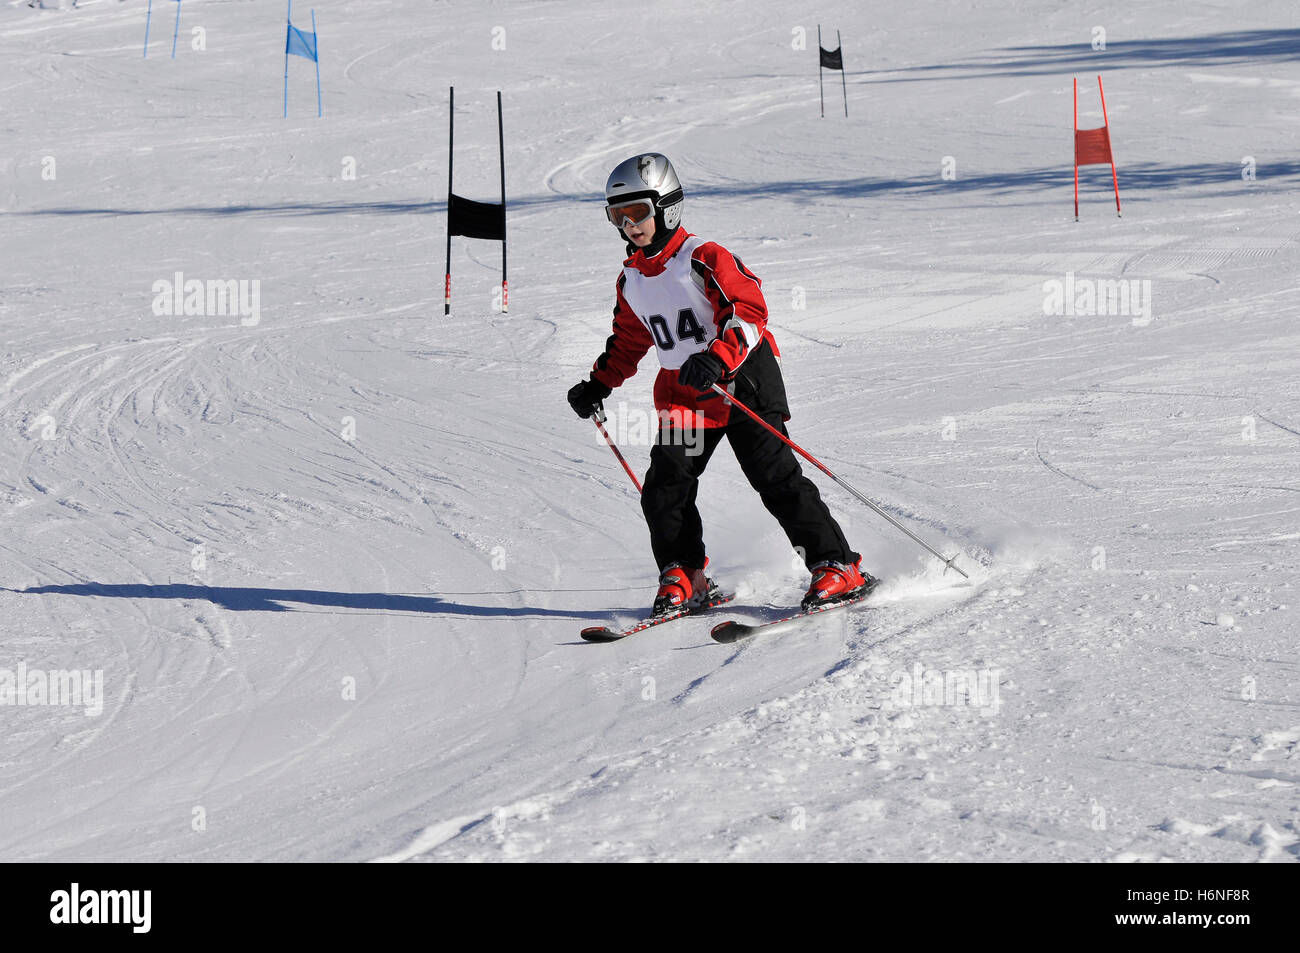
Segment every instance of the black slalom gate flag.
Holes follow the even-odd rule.
[[[819,69],[819,99],[821,106],[821,116],[825,117],[824,104],[824,91],[822,77],[822,70],[826,69],[837,70],[841,72],[842,88],[844,99],[844,111],[847,118],[847,90],[842,55],[842,42],[839,31],[836,31],[837,41],[837,47],[832,50],[828,50],[821,45],[821,31],[819,23],[818,28]]]
[[[504,241],[506,236],[505,207],[503,203],[487,203],[470,200],[453,194],[449,196],[448,217],[449,234],[472,238]]]
[[[451,239],[453,235],[502,242],[502,274],[500,308],[503,313],[508,312],[508,299],[506,225],[506,205],[503,122],[501,92],[497,93],[499,147],[501,158],[501,201],[497,203],[480,202],[461,197],[452,192],[452,178],[454,154],[454,87],[449,92],[449,137],[446,264],[444,295],[444,314],[450,314],[451,288]]]

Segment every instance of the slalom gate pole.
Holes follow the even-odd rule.
[[[643,492],[642,485],[619,450],[610,437],[603,423],[606,418],[604,412],[603,405],[599,405],[596,413],[592,418],[593,422],[616,457],[636,487],[639,493]]]
[[[844,100],[844,109],[845,117],[848,118],[847,105],[847,92],[845,75],[846,71],[843,62],[843,57],[842,40],[840,37],[840,32],[837,28],[837,43],[839,47],[841,59],[841,67],[840,69],[842,81],[842,88]]]
[[[952,568],[965,578],[969,578],[968,574],[954,564],[959,552],[951,557],[946,557],[900,523],[862,493],[835,474],[818,460],[764,420],[755,412],[726,391],[723,387],[716,383],[710,388],[730,404],[742,411],[812,464],[856,498],[943,562],[946,568]]]
[[[502,313],[508,313],[507,251],[507,246],[504,227],[506,204],[504,151],[504,140],[502,110],[502,94],[498,89],[497,94],[499,144],[501,175],[501,199],[503,224],[502,247]]]
[[[1074,195],[1075,217],[1077,223],[1079,220],[1078,185],[1078,149],[1077,144],[1078,138],[1077,77],[1073,79],[1074,119],[1074,131],[1073,135],[1074,147]]]
[[[449,87],[449,138],[448,171],[447,225],[446,246],[446,258],[444,296],[444,315],[448,316],[450,312],[451,288],[451,234],[452,182],[454,163],[454,87]]]
[[[311,14],[313,29],[313,42],[314,46],[316,78],[318,89],[318,118],[323,118],[323,112],[319,66],[319,39],[313,7]]]
[[[1113,184],[1115,193],[1117,209],[1117,217],[1122,217],[1117,180],[1117,173],[1113,155],[1113,149],[1110,138],[1109,129],[1101,77],[1098,75],[1099,94],[1103,112],[1103,124],[1106,131],[1107,148],[1110,153],[1110,162],[1112,169]]]
[[[291,16],[292,0],[288,0],[287,8],[286,21],[287,26],[286,33],[286,46],[285,57],[284,80],[283,107],[283,118],[287,118],[287,92],[288,70],[288,31],[291,26]]]
[[[818,52],[819,74],[819,98],[821,113],[821,118],[824,118],[824,90],[821,60],[821,55],[822,43],[820,25],[818,23]]]

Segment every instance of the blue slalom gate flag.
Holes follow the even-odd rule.
[[[288,60],[290,55],[296,55],[307,59],[315,63],[318,100],[318,118],[324,115],[321,97],[318,39],[314,11],[311,12],[312,30],[308,33],[292,25],[292,0],[289,0],[286,18],[285,71],[284,96],[284,115],[287,119],[288,69]]]
[[[306,33],[289,23],[288,28],[286,46],[286,54],[302,56],[314,62],[318,60],[316,33]]]

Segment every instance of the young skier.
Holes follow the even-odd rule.
[[[613,330],[589,377],[568,391],[569,404],[581,418],[593,416],[616,387],[635,374],[640,359],[656,346],[661,367],[653,389],[660,425],[641,499],[660,576],[653,614],[706,604],[721,592],[704,571],[707,561],[696,500],[699,478],[722,437],[726,436],[745,475],[795,547],[801,548],[813,578],[802,604],[804,609],[851,598],[876,581],[860,569],[861,557],[853,550],[790,448],[710,389],[715,381],[784,434],[789,414],[776,343],[767,328],[767,310],[758,278],[729,250],[685,231],[680,224],[684,196],[678,177],[667,157],[653,152],[628,158],[614,169],[606,184],[607,216],[626,238],[628,256],[617,282]]]

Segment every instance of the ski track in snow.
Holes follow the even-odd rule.
[[[408,28],[426,5],[392,0],[383,17],[356,3],[330,13],[323,121],[310,114],[308,78],[291,69],[290,119],[279,118],[280,62],[249,54],[282,27],[274,12],[199,2],[210,49],[139,57],[139,10],[0,8],[0,54],[28,78],[1,89],[13,142],[0,166],[3,457],[0,667],[104,670],[103,714],[66,706],[0,707],[0,856],[8,860],[900,860],[1297,862],[1300,741],[1295,653],[1300,342],[1294,312],[1299,208],[1294,60],[1219,58],[1211,19],[1172,2],[1112,14],[1134,36],[1186,37],[1187,62],[1146,62],[1118,43],[1105,66],[1125,218],[1107,214],[1108,175],[1081,172],[1081,222],[1071,217],[1068,76],[1092,72],[1085,24],[1045,0],[934,21],[924,10],[844,11],[849,119],[830,81],[822,120],[806,51],[793,50],[785,9],[763,0],[738,34],[728,12],[673,0],[644,37],[673,59],[658,80],[634,91],[596,51],[625,26],[607,4],[500,5],[509,48],[494,52],[472,7],[440,8],[434,37]],[[603,345],[622,246],[600,214],[599,192],[612,163],[641,148],[668,152],[687,184],[686,225],[728,246],[763,278],[792,402],[791,436],[972,574],[964,583],[829,483],[822,492],[883,585],[868,604],[777,635],[721,647],[707,633],[722,618],[765,618],[798,601],[805,573],[723,449],[700,492],[714,573],[739,592],[735,604],[609,646],[581,643],[580,627],[642,615],[655,585],[635,491],[590,426],[572,417],[562,397]],[[447,85],[457,86],[456,193],[496,196],[495,89],[505,90],[511,298],[509,315],[493,310],[500,258],[494,247],[455,239],[452,319],[441,310]],[[1045,281],[1078,278],[1151,281],[1153,318],[1043,315]],[[262,317],[154,315],[152,283],[186,278],[260,280]],[[649,409],[654,357],[611,400],[631,464],[647,466],[631,415]],[[1286,29],[1290,5],[1266,0],[1222,31]],[[1187,80],[1217,91],[1189,114]],[[1258,179],[1241,180],[1241,155],[1258,156]]]

